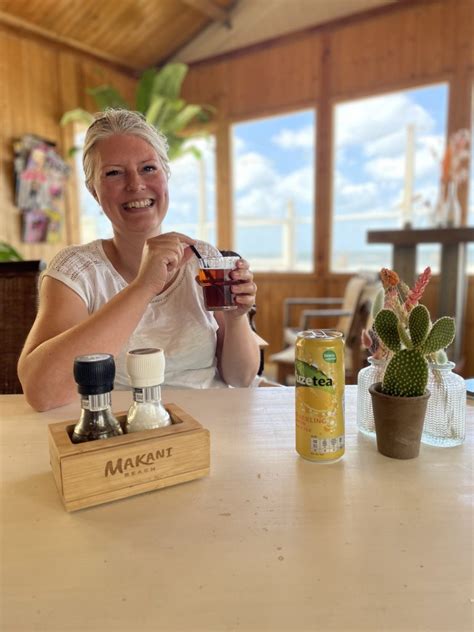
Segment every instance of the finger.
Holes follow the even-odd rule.
[[[187,246],[184,250],[181,262],[184,263],[185,263],[189,260],[194,257],[194,254],[192,250],[188,247]]]
[[[253,280],[253,273],[248,269],[241,269],[237,270],[233,270],[231,271],[229,276],[230,276],[232,280],[239,281],[247,281],[249,282]]]
[[[249,295],[255,300],[256,293],[257,291],[257,287],[255,283],[251,282],[252,283],[245,283],[233,285],[231,286],[231,290],[233,294],[240,295]]]
[[[236,304],[240,306],[238,307],[244,307],[248,309],[249,309],[254,305],[255,301],[255,297],[254,297],[250,295],[236,295],[234,299],[235,303]]]
[[[236,269],[242,270],[243,269],[249,269],[249,264],[247,260],[240,258],[236,263]]]

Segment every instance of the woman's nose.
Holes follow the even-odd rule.
[[[143,189],[145,186],[140,175],[136,173],[130,173],[127,177],[126,188],[130,191],[135,191]]]

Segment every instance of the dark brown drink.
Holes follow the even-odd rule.
[[[203,289],[205,306],[210,311],[236,309],[237,307],[234,302],[233,295],[231,291],[231,286],[242,282],[233,280],[230,276],[232,269],[218,269],[207,268],[199,270],[199,283]]]

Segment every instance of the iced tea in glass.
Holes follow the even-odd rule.
[[[197,279],[199,284],[203,288],[204,300],[206,309],[210,311],[229,310],[236,309],[237,305],[234,302],[234,296],[231,290],[231,286],[242,282],[239,280],[233,280],[230,276],[231,271],[236,268],[236,263],[240,258],[237,256],[228,256],[224,257],[204,257],[199,260],[199,275]]]

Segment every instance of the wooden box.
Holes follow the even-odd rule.
[[[210,442],[209,431],[188,414],[174,404],[166,404],[173,423],[167,427],[128,434],[107,439],[77,444],[72,443],[71,436],[77,419],[48,425],[50,460],[52,469],[58,490],[67,511],[73,511],[87,507],[188,481],[208,475],[210,470]],[[126,413],[118,413],[117,417],[122,424],[126,418]]]

